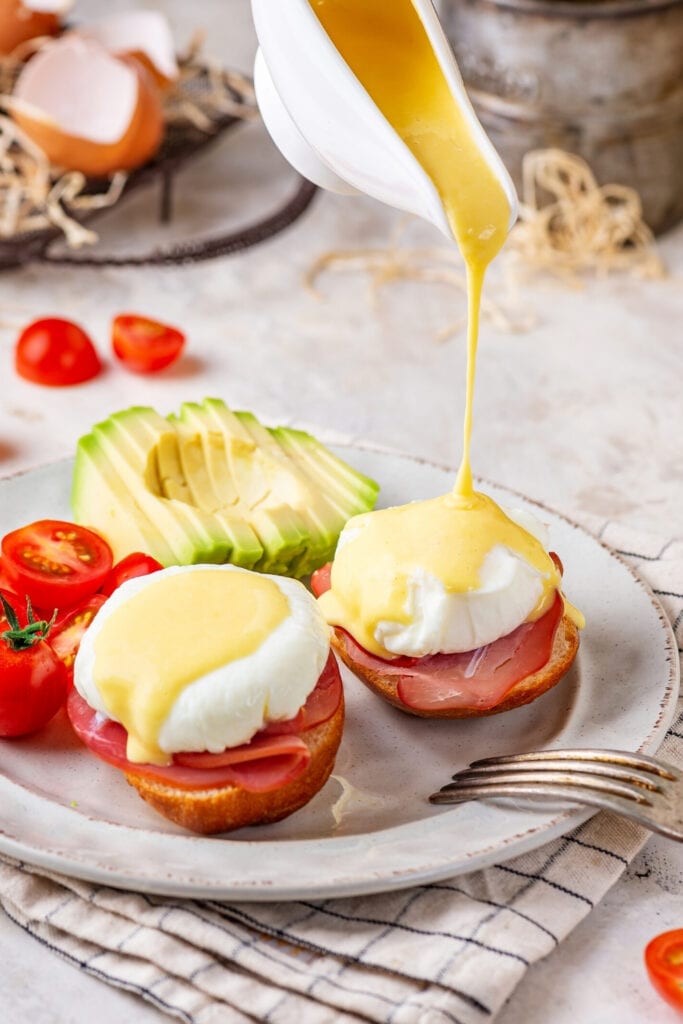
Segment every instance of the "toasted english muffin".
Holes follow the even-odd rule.
[[[489,708],[464,707],[422,710],[411,708],[398,698],[397,690],[399,677],[395,674],[385,674],[378,670],[359,663],[345,641],[344,631],[334,629],[332,644],[338,655],[351,671],[371,690],[402,711],[419,717],[453,719],[479,717],[501,713],[529,703],[559,683],[569,670],[576,656],[579,645],[579,633],[575,623],[565,614],[557,626],[550,658],[542,668],[526,676],[513,685],[500,702]]]
[[[132,773],[126,773],[126,779],[156,811],[177,824],[196,833],[211,834],[229,831],[251,825],[264,824],[281,820],[302,807],[322,788],[331,773],[342,735],[344,716],[343,695],[333,717],[301,735],[311,752],[311,759],[302,775],[273,791],[262,793],[249,792],[237,786],[229,786],[190,791],[170,786],[155,780]]]

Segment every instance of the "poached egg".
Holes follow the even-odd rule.
[[[314,599],[297,580],[255,573],[229,565],[196,565],[171,568],[126,582],[107,600],[84,635],[74,666],[74,687],[98,713],[123,725],[128,732],[127,759],[136,763],[168,764],[175,752],[206,751],[214,753],[246,743],[269,722],[287,720],[295,716],[315,687],[329,655],[330,631]]]
[[[441,497],[365,514],[350,520],[341,536],[331,573],[331,589],[318,599],[327,621],[348,631],[365,649],[382,658],[406,656],[419,658],[439,653],[456,653],[478,649],[514,631],[522,623],[540,618],[550,607],[561,584],[561,572],[547,551],[547,531],[537,518],[525,510],[500,508],[490,497],[474,491],[466,496],[456,491]],[[580,620],[580,614],[566,604],[564,609]]]

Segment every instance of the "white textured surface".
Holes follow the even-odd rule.
[[[463,337],[437,346],[435,331],[463,313],[462,296],[416,284],[386,291],[373,311],[365,281],[353,275],[323,281],[326,300],[319,303],[300,287],[301,274],[323,249],[385,243],[394,222],[392,214],[369,201],[324,196],[294,230],[243,256],[176,270],[108,270],[97,272],[35,266],[0,278],[0,474],[70,455],[77,437],[107,411],[142,401],[165,411],[213,391],[274,421],[314,422],[333,435],[362,437],[453,464],[457,460],[462,409]],[[478,472],[568,512],[591,512],[665,534],[681,534],[683,403],[683,287],[683,228],[661,242],[673,279],[642,284],[623,277],[589,284],[579,293],[546,283],[524,292],[538,317],[538,327],[525,335],[503,335],[484,329],[477,395],[474,464]],[[642,948],[656,932],[683,925],[683,853],[663,840],[652,840],[619,884],[555,953],[531,970],[498,1020],[503,1024],[673,1024],[679,1018],[654,996],[642,971]],[[105,351],[108,319],[125,308],[177,320],[190,334],[187,360],[169,373],[154,379],[135,378],[114,367],[100,380],[71,392],[49,392],[16,379],[10,367],[15,331],[31,318],[54,312],[83,320]],[[162,1022],[169,1019],[125,993],[116,992],[77,972],[0,917],[0,1019],[12,1024],[75,1024],[91,1019],[106,1024]],[[251,129],[242,148],[227,142],[180,179],[197,187],[178,196],[178,209],[204,227],[226,204],[239,209],[252,179],[262,182],[279,163]],[[191,5],[171,0],[159,5],[172,12],[181,42],[199,22],[209,25],[211,50],[227,63],[249,68],[251,47],[247,0],[207,0]],[[121,251],[136,233],[156,231],[154,202],[144,195],[130,204],[128,216],[100,222]],[[128,0],[91,0],[80,5],[80,14],[128,8]]]

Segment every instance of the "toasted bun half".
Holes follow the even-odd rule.
[[[322,787],[330,775],[341,739],[344,719],[344,701],[342,696],[338,708],[330,719],[303,733],[302,737],[311,751],[311,759],[302,775],[274,791],[262,793],[252,793],[235,786],[188,791],[131,773],[126,773],[126,779],[155,810],[175,823],[196,833],[211,834],[233,830],[246,826],[278,821],[304,806]]]
[[[344,641],[343,632],[334,630],[332,643],[337,653],[351,671],[374,692],[405,713],[425,718],[443,718],[454,719],[487,716],[504,712],[529,703],[556,685],[568,671],[576,656],[579,645],[579,633],[574,623],[565,615],[558,624],[550,658],[543,668],[525,677],[514,684],[499,703],[489,708],[465,707],[423,710],[411,708],[401,701],[397,694],[398,677],[359,664],[353,657]]]

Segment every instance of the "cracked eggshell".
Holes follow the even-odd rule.
[[[30,11],[42,13],[50,13],[62,16],[69,12],[74,5],[74,0],[22,0],[23,6]]]
[[[177,80],[179,74],[174,43],[169,23],[161,12],[152,10],[134,10],[116,14],[88,25],[79,27],[78,32],[82,37],[96,40],[113,55],[132,57],[139,61],[151,72],[160,88],[164,89]]]
[[[164,124],[159,92],[149,73],[134,60],[114,57],[99,44],[71,33],[56,41],[45,45],[20,73],[13,92],[11,113],[15,121],[44,152],[52,164],[70,170],[78,170],[91,177],[102,177],[119,170],[131,170],[143,164],[155,154],[162,139]]]
[[[56,35],[60,29],[60,17],[71,7],[71,0],[0,0],[0,55],[8,55],[23,43],[38,37]]]
[[[173,38],[168,21],[161,12],[150,10],[134,10],[120,13],[79,28],[80,35],[98,42],[114,55],[131,57],[141,62],[151,72],[160,88],[166,88],[177,79],[179,74]]]

